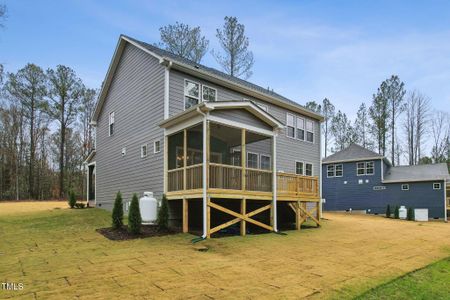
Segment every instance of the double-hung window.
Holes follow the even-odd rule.
[[[311,176],[313,175],[312,164],[310,163],[305,163],[305,175],[307,176]]]
[[[259,154],[255,153],[248,152],[247,155],[247,166],[248,168],[252,168],[257,169],[258,167],[258,155]]]
[[[335,165],[331,164],[332,165],[328,165],[327,168],[327,177],[335,177]]]
[[[297,117],[296,120],[296,135],[297,139],[304,140],[305,140],[305,124],[304,119]]]
[[[335,167],[335,177],[342,177],[343,175],[343,164],[336,164]]]
[[[208,86],[204,85],[202,87],[202,100],[206,102],[216,102],[217,100],[217,90]]]
[[[295,138],[295,119],[293,115],[289,114],[287,114],[287,126],[286,133],[288,137]]]
[[[298,162],[297,160],[296,165],[296,174],[299,175],[303,175],[304,173],[304,163],[302,162]]]
[[[360,175],[365,175],[365,163],[363,162],[358,162],[357,165],[357,173],[358,177]]]
[[[329,164],[331,165],[327,165],[327,177],[342,177],[343,175],[343,164]]]
[[[189,80],[185,80],[184,93],[184,95],[185,109],[191,108],[190,107],[198,104],[200,100],[200,84]]]
[[[372,161],[368,161],[370,162],[357,162],[356,167],[357,165],[357,174],[358,176],[367,175],[373,175],[374,173],[374,162]]]
[[[261,154],[260,157],[260,169],[266,170],[270,170],[271,168],[271,158],[270,156]]]
[[[155,142],[154,140],[154,153],[159,153],[161,150],[161,144],[160,140],[156,140]]]
[[[109,115],[109,136],[113,135],[114,133],[115,114],[116,113],[112,112]]]
[[[306,140],[309,142],[314,142],[314,123],[312,121],[308,120],[306,122],[306,132],[307,130],[306,136]]]

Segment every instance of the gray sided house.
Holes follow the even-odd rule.
[[[111,209],[117,191],[121,191],[126,202],[136,193],[152,191],[159,200],[165,193],[169,201],[171,223],[186,230],[197,230],[207,237],[216,232],[239,227],[242,235],[255,228],[276,231],[279,224],[294,222],[298,228],[308,217],[318,222],[320,191],[320,128],[321,116],[274,92],[208,67],[190,61],[146,43],[121,35],[101,91],[91,122],[96,128],[96,147],[86,161],[88,168],[88,201],[100,208]]]
[[[445,191],[450,180],[446,163],[440,164],[393,167],[385,157],[353,143],[347,148],[322,160],[322,173],[323,197],[325,198],[324,209],[329,211],[362,210],[376,214],[384,214],[387,206],[403,205],[409,208],[427,208],[429,212],[429,218],[447,219],[447,211],[450,207],[448,200],[449,193]]]

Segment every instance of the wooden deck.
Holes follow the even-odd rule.
[[[246,235],[246,224],[250,223],[273,232],[273,178],[272,171],[211,163],[209,167],[207,185],[207,237],[229,226],[240,223],[240,235]],[[296,228],[300,230],[302,223],[310,218],[320,227],[320,195],[318,177],[306,176],[284,173],[277,173],[277,201],[286,201],[295,214]],[[188,232],[188,210],[189,200],[203,198],[203,163],[170,170],[167,176],[167,184],[168,190],[166,194],[168,200],[182,200],[183,206],[182,218],[183,222],[183,232]],[[218,210],[235,218],[211,228],[211,209]],[[240,211],[236,212],[216,203],[214,199],[230,199],[230,201],[240,201]],[[270,224],[265,224],[251,217],[270,209]],[[253,200],[264,200],[268,203],[252,211],[247,211],[247,202]],[[308,206],[308,202],[314,204]]]

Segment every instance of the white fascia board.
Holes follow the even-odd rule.
[[[361,161],[376,160],[381,160],[384,158],[380,157],[368,157],[368,158],[350,159],[340,160],[326,161],[322,161],[322,163],[323,165],[336,163],[353,162]]]

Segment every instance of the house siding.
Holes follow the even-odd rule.
[[[144,191],[153,191],[156,197],[160,197],[163,191],[163,131],[157,124],[164,119],[164,67],[160,65],[157,59],[128,43],[124,50],[110,87],[103,107],[97,122],[96,174],[97,178],[97,205],[101,205],[102,208],[111,209],[117,192],[121,191],[125,202],[131,199],[133,193],[137,193],[140,197]],[[109,114],[112,110],[115,114],[115,127],[113,136],[109,136]],[[161,153],[154,154],[153,143],[156,139],[161,141]],[[146,158],[141,158],[141,147],[144,143],[148,145],[148,153]],[[123,147],[126,147],[126,155],[122,156],[121,152]]]
[[[385,174],[388,167],[382,160],[374,160],[375,170],[374,175],[357,176],[356,171],[356,162],[347,162],[343,163],[343,177],[327,178],[327,166],[330,164],[323,164],[322,168],[323,197],[326,199],[324,205],[324,210],[333,211],[341,211],[350,209],[355,210],[365,210],[371,213],[384,214],[388,203],[392,207],[403,205],[407,207],[418,208],[429,208],[429,218],[444,218],[444,181],[409,182],[409,191],[401,191],[401,183],[382,183],[381,173],[382,169],[381,165],[383,162],[383,170]],[[441,182],[442,190],[433,190],[433,182]],[[385,190],[373,190],[374,186],[384,186]],[[363,180],[362,184],[357,183],[360,179]]]
[[[283,171],[289,173],[295,173],[295,161],[302,161],[313,164],[313,176],[320,176],[320,122],[297,113],[291,112],[289,110],[257,98],[244,94],[235,91],[181,72],[176,70],[170,70],[169,107],[169,116],[174,116],[184,110],[184,80],[188,79],[217,89],[217,101],[241,101],[246,99],[266,105],[270,114],[284,124],[286,123],[286,113],[289,112],[297,116],[314,121],[314,143],[298,140],[287,137],[284,129],[279,132],[277,139],[277,167],[279,171]]]
[[[223,118],[232,121],[238,122],[263,129],[272,131],[272,127],[267,124],[259,119],[249,112],[243,109],[229,109],[225,110],[220,110],[212,111],[210,115]]]

